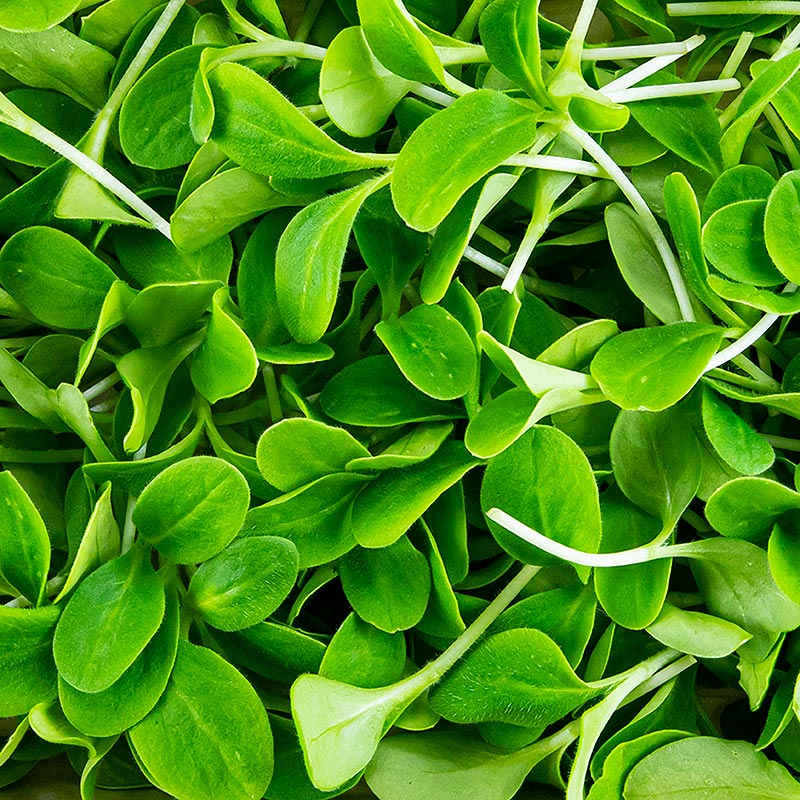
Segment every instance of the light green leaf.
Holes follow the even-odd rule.
[[[663,607],[657,619],[647,627],[648,633],[664,645],[685,653],[703,658],[722,658],[731,654],[752,637],[749,633],[735,624],[711,615],[693,611],[687,611],[667,603]]]

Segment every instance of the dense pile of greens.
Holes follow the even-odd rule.
[[[800,637],[800,337],[792,318],[800,309],[800,31],[798,2],[587,0],[571,10],[527,0],[309,0],[306,4],[260,0],[52,0],[0,2],[0,582],[0,787],[25,779],[38,762],[67,754],[87,800],[97,787],[158,787],[182,800],[310,800],[344,794],[363,777],[379,800],[509,800],[516,795],[596,800],[800,797]]]

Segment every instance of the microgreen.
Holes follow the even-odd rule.
[[[788,0],[678,3],[521,0],[161,0],[0,2],[0,646],[0,784],[30,794],[52,781],[51,757],[73,766],[83,800],[100,788],[157,788],[181,800],[303,800],[349,794],[361,777],[378,800],[513,800],[538,783],[567,800],[800,797],[798,646],[800,623],[800,368],[797,233],[800,216],[800,4]]]

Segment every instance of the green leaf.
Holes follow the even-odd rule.
[[[694,432],[679,409],[672,408],[658,413],[631,411],[621,411],[610,434],[610,457],[617,483],[624,494],[644,511],[661,520],[664,532],[671,530],[697,493],[702,477],[702,463],[700,449]]]
[[[342,472],[353,459],[370,458],[369,451],[344,429],[330,426],[318,421],[304,418],[292,418],[283,420],[269,427],[259,438],[256,453],[259,469],[267,480],[283,492],[289,492],[331,473]]]
[[[398,314],[406,284],[425,257],[428,241],[427,236],[409,228],[398,215],[393,206],[389,188],[385,187],[369,197],[360,210],[353,227],[355,238],[362,256],[379,287],[382,307],[382,319],[390,319]]]
[[[412,309],[398,319],[379,323],[376,327],[376,333],[384,344],[403,373],[414,386],[435,399],[448,400],[460,397],[467,393],[476,377],[476,357],[475,350],[469,335],[455,318],[441,306],[431,305],[420,305]]]
[[[223,797],[233,800],[258,800],[266,790],[273,772],[272,736],[267,715],[256,692],[245,678],[222,658],[210,650],[180,641],[174,668],[164,695],[150,714],[129,732],[130,741],[138,758],[159,787],[180,800],[214,800]]]
[[[233,63],[222,63],[208,74],[217,110],[211,138],[233,161],[254,172],[280,178],[316,178],[379,166],[385,161],[375,154],[354,152],[338,144],[316,126],[264,79],[246,67]]]
[[[353,536],[362,545],[369,548],[384,547],[398,540],[441,494],[456,483],[470,470],[477,465],[477,461],[469,454],[460,442],[451,441],[442,445],[433,456],[419,463],[397,470],[387,470],[382,472],[359,493],[354,502],[350,522]]]
[[[531,145],[537,134],[538,112],[494,90],[479,90],[465,95],[421,124],[408,139],[397,158],[392,179],[392,195],[398,212],[410,227],[423,231],[433,230],[454,207],[461,196],[475,183],[508,158]]]
[[[235,396],[247,390],[255,380],[258,370],[258,360],[254,347],[240,326],[222,306],[229,299],[227,288],[222,288],[215,293],[204,339],[193,355],[190,372],[193,384],[210,403],[215,403],[222,399]]]
[[[654,316],[665,323],[675,323],[682,319],[675,295],[661,259],[650,236],[644,228],[636,212],[628,206],[620,203],[612,203],[606,208],[604,217],[609,242],[623,278],[631,290]]]
[[[63,93],[92,110],[99,110],[106,101],[109,80],[115,64],[115,59],[109,52],[86,41],[59,25],[37,32],[18,33],[0,29],[0,68],[30,87],[50,89]]]
[[[481,16],[479,22],[481,40],[494,67],[525,90],[531,97],[544,104],[548,97],[541,70],[541,58],[538,23],[538,0],[532,4],[517,0],[500,0],[491,4]]]
[[[764,223],[764,236],[766,248],[772,261],[786,278],[795,283],[800,281],[800,260],[795,252],[795,240],[793,223],[800,215],[800,198],[797,193],[800,189],[800,172],[793,171],[783,174],[771,192],[767,201]]]
[[[800,494],[774,480],[757,477],[738,477],[720,486],[708,500],[705,511],[708,520],[712,527],[724,536],[750,541],[760,544],[766,542],[773,526],[784,513],[800,508]]]
[[[11,472],[0,472],[0,575],[34,605],[42,601],[50,563],[50,540],[42,518],[28,495]]]
[[[94,693],[108,688],[130,667],[156,632],[164,617],[165,597],[161,582],[150,565],[146,549],[137,546],[115,559],[101,566],[81,583],[67,604],[59,621],[53,643],[53,654],[61,677],[79,691]]]
[[[720,272],[731,279],[755,286],[773,286],[783,282],[784,276],[775,267],[765,244],[764,234],[765,212],[768,203],[763,200],[746,200],[727,205],[712,214],[703,227],[703,247],[706,257]]]
[[[164,692],[175,661],[178,645],[179,623],[179,609],[177,598],[171,593],[167,593],[165,614],[160,626],[136,660],[123,672],[119,679],[106,689],[95,693],[80,692],[63,679],[59,679],[59,699],[66,717],[77,729],[90,736],[114,736],[132,727],[150,712]]]
[[[666,646],[697,657],[706,658],[723,658],[729,655],[750,639],[751,635],[735,624],[708,614],[684,610],[666,602],[657,618],[646,628],[649,634]]]
[[[8,240],[0,253],[0,280],[13,297],[26,307],[45,324],[60,328],[89,330],[95,326],[106,295],[115,279],[113,272],[99,259],[71,236],[55,229],[43,227],[32,227],[19,232]]]
[[[56,696],[57,690],[56,678],[57,674],[52,653],[53,634],[61,611],[55,605],[31,609],[11,608],[0,606],[0,713],[6,716],[25,714],[38,703],[47,701]]]
[[[492,720],[530,726],[544,726],[556,721],[578,708],[599,693],[577,677],[556,644],[545,633],[532,629],[514,629],[495,634],[481,643],[458,663],[431,691],[429,697],[433,709],[451,722],[472,723]]]
[[[320,676],[365,688],[375,688],[392,684],[401,678],[405,667],[406,657],[405,639],[402,633],[387,633],[362,620],[357,614],[351,613],[340,626],[327,648],[319,670]]]
[[[333,123],[346,133],[355,137],[366,137],[376,133],[382,128],[397,104],[413,86],[412,82],[392,73],[377,60],[370,50],[361,27],[352,27],[340,31],[328,47],[322,65],[320,76],[320,98]]]
[[[231,167],[215,174],[190,192],[180,203],[170,219],[171,232],[176,245],[186,251],[194,252],[210,245],[218,239],[246,222],[266,212],[287,206],[300,205],[300,200],[275,190],[267,178],[240,167]]]
[[[408,80],[424,82],[445,83],[444,70],[434,47],[419,28],[401,0],[358,0],[358,14],[366,41],[378,60],[393,73]]]
[[[736,118],[722,135],[721,148],[725,165],[730,168],[740,162],[745,145],[754,125],[774,96],[790,81],[800,68],[800,53],[793,53],[774,62],[766,61],[756,62],[751,69],[755,77],[742,93],[739,99]]]
[[[21,4],[15,0],[4,0],[0,5],[0,28],[7,30],[19,32],[29,32],[40,31],[53,27],[71,15],[79,6],[79,0],[50,0],[46,3],[33,2]]]
[[[347,598],[356,613],[363,619],[383,631],[393,633],[414,627],[423,617],[428,603],[431,587],[430,569],[425,558],[410,542],[406,536],[390,544],[376,549],[356,548],[344,555],[339,566],[342,587]]]
[[[235,537],[242,525],[249,505],[250,493],[245,479],[236,468],[217,458],[206,456],[197,456],[179,462],[167,468],[149,483],[139,498],[134,511],[133,520],[143,538],[161,553],[179,563],[192,563],[206,560],[222,550]]]
[[[732,800],[761,800],[800,797],[800,786],[783,766],[769,760],[748,743],[721,740],[711,737],[693,737],[668,744],[647,756],[634,767],[625,782],[624,795],[627,800],[659,800],[678,795],[687,800],[700,800],[717,796]]]
[[[333,377],[325,386],[320,396],[320,402],[325,413],[335,420],[346,424],[385,427],[412,422],[420,422],[455,419],[465,415],[456,405],[435,400],[419,391],[410,384],[390,356],[369,356],[350,365]]]
[[[296,340],[305,343],[317,341],[326,331],[333,315],[338,293],[341,268],[354,220],[366,198],[381,185],[385,178],[379,177],[317,201],[307,206],[292,219],[280,239],[276,255],[275,276],[277,301],[285,325]]]
[[[262,621],[276,610],[294,586],[298,570],[298,556],[296,547],[288,540],[272,536],[257,536],[235,541],[213,558],[202,564],[191,580],[185,602],[198,612],[204,621],[216,628],[229,631],[245,628]]]
[[[275,535],[288,539],[294,543],[299,553],[299,565],[301,569],[326,563],[338,558],[356,546],[349,520],[350,510],[353,499],[358,490],[370,479],[365,475],[349,473],[333,473],[249,511],[245,520],[241,536]]]
[[[739,472],[749,476],[762,473],[772,465],[775,459],[775,453],[770,444],[758,434],[715,393],[704,387],[702,397],[702,416],[704,429],[715,450],[724,461]]]
[[[433,422],[416,425],[411,431],[393,442],[377,455],[353,459],[345,466],[348,472],[363,472],[380,471],[410,466],[426,460],[434,454],[448,437],[454,426],[449,422]]]
[[[800,602],[800,581],[797,575],[796,560],[800,551],[800,526],[799,509],[792,509],[781,516],[776,522],[769,540],[768,553],[771,574],[779,588],[790,598],[795,602]]]
[[[760,289],[746,284],[730,281],[716,275],[709,275],[708,280],[708,285],[718,296],[724,299],[780,316],[794,314],[800,312],[800,295],[795,291],[784,293],[777,293],[769,289]]]
[[[639,329],[625,332],[615,337],[601,347],[591,364],[591,373],[608,399],[624,409],[658,411],[668,408],[685,396],[701,376],[722,340],[723,332],[720,328],[689,322],[680,322],[660,327]]]
[[[656,99],[632,102],[628,106],[633,117],[644,130],[681,158],[715,176],[723,171],[722,151],[720,147],[722,132],[711,104],[702,95],[673,97],[660,97]],[[662,86],[681,82],[663,70],[658,76],[636,85],[645,85],[656,82]]]
[[[738,202],[748,200],[767,200],[776,183],[776,179],[763,168],[748,164],[739,164],[725,170],[714,182],[709,190],[703,205],[703,221],[707,220],[713,213],[726,206]]]
[[[120,140],[124,154],[135,164],[161,170],[187,164],[198,150],[189,125],[189,118],[193,77],[198,68],[203,46],[190,46],[169,54],[148,69],[126,96],[120,111],[119,124]]]
[[[481,507],[485,513],[497,507],[551,539],[576,548],[592,552],[597,550],[601,534],[600,510],[596,484],[588,460],[578,446],[565,434],[552,427],[536,426],[493,459],[486,470],[481,490]],[[489,529],[503,549],[526,563],[553,564],[554,559],[489,519]],[[588,574],[584,568],[579,568],[579,575],[585,578]]]

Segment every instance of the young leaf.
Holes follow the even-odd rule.
[[[90,736],[114,736],[130,728],[146,716],[155,705],[164,691],[175,661],[178,644],[179,622],[179,608],[177,600],[173,593],[168,593],[164,617],[159,628],[138,657],[108,689],[93,693],[80,692],[63,679],[59,679],[59,701],[66,717],[77,729]]]
[[[767,251],[774,264],[787,279],[793,282],[800,282],[800,260],[796,255],[794,245],[795,241],[793,224],[800,215],[800,199],[797,194],[800,189],[800,172],[792,171],[783,175],[768,196],[764,221],[764,238]]]
[[[595,551],[599,545],[601,533],[600,510],[596,484],[588,461],[578,446],[565,434],[552,427],[536,426],[492,460],[486,470],[481,490],[481,507],[485,513],[494,508],[499,508],[551,539],[586,551]],[[527,563],[554,563],[552,558],[490,520],[489,525],[492,534],[506,551]],[[580,575],[587,576],[585,569],[580,568]]]
[[[67,234],[52,228],[32,227],[19,232],[8,240],[0,253],[0,280],[9,293],[45,324],[59,328],[88,330],[95,326],[105,298],[115,279],[114,273],[100,260],[75,239]]]
[[[164,588],[150,565],[147,550],[137,546],[115,559],[103,565],[82,582],[67,604],[57,626],[53,644],[53,653],[60,676],[77,690],[92,693],[107,689],[129,668],[143,650],[161,624],[165,608]]]
[[[455,318],[439,305],[419,305],[396,320],[380,322],[376,327],[376,333],[388,350],[403,373],[413,385],[435,399],[448,400],[460,397],[468,392],[476,376],[476,357],[475,350],[469,335]]]
[[[445,83],[444,70],[432,43],[424,35],[400,0],[358,0],[358,12],[365,38],[375,56],[389,70],[399,76],[413,81]]]
[[[626,800],[661,800],[678,794],[687,800],[699,800],[717,795],[730,800],[750,800],[754,798],[800,798],[800,786],[783,766],[769,760],[748,743],[723,740],[711,737],[693,737],[674,742],[658,749],[634,766],[625,782],[624,793]]]
[[[433,709],[451,722],[472,723],[491,720],[531,726],[543,726],[560,719],[592,698],[597,692],[577,677],[556,644],[544,633],[531,629],[515,629],[496,634],[478,645],[431,690],[429,697]]]
[[[344,556],[340,564],[342,587],[352,607],[361,618],[389,634],[414,627],[423,617],[430,596],[431,582],[430,569],[423,555],[404,537],[389,545],[377,549],[355,548]]]
[[[541,104],[549,103],[541,69],[541,58],[538,23],[538,0],[532,4],[518,0],[501,0],[491,4],[481,16],[479,23],[481,40],[494,67],[525,90],[534,99]]]
[[[726,620],[698,612],[684,610],[666,603],[658,616],[647,628],[649,634],[666,646],[701,658],[723,658],[729,655],[750,639],[751,635],[737,625]]]
[[[800,550],[800,519],[798,510],[791,510],[780,517],[775,524],[768,546],[768,554],[771,573],[780,589],[795,602],[800,602],[800,583],[795,566],[797,557]]]
[[[144,490],[138,500],[133,519],[143,538],[166,556],[180,563],[192,563],[206,560],[222,550],[237,534],[243,523],[249,505],[250,493],[245,479],[236,468],[217,458],[206,456],[199,456],[184,460],[165,469]]]
[[[277,90],[252,70],[236,63],[223,63],[210,72],[209,79],[213,91],[216,113],[211,139],[235,162],[254,172],[280,178],[312,178],[328,176],[382,165],[386,161],[375,154],[353,152],[335,142],[310,121]]]
[[[276,257],[275,275],[277,300],[284,323],[296,340],[303,343],[315,342],[324,334],[331,320],[337,298],[341,268],[354,220],[366,198],[380,186],[385,178],[379,177],[317,201],[300,211],[288,225],[279,242]]]
[[[191,580],[185,602],[198,612],[204,621],[216,628],[229,631],[250,627],[273,613],[288,595],[297,578],[298,566],[297,548],[289,541],[275,536],[255,536],[234,542],[213,558],[202,564]]]
[[[508,158],[531,145],[537,133],[538,112],[498,92],[491,90],[479,90],[468,94],[424,122],[415,130],[402,149],[395,165],[392,182],[392,195],[398,212],[410,227],[423,231],[432,230],[444,219],[464,193],[481,178]]]
[[[328,47],[322,65],[320,76],[320,98],[332,121],[343,131],[354,137],[366,137],[376,133],[381,129],[397,104],[411,88],[413,83],[385,68],[373,55],[368,45],[362,27],[352,27],[340,31]],[[358,75],[358,81],[353,81],[353,74]]]
[[[247,680],[220,656],[210,650],[181,641],[172,673],[164,694],[154,709],[129,732],[130,740],[137,756],[157,785],[180,800],[214,800],[223,796],[234,800],[256,800],[265,793],[273,772],[272,736],[267,715],[257,694]]]
[[[305,418],[292,418],[283,420],[269,427],[259,438],[256,453],[259,469],[267,480],[283,492],[290,492],[330,473],[342,472],[353,459],[370,458],[369,451],[344,429],[330,426],[318,421]]]
[[[55,606],[27,609],[0,606],[0,712],[5,716],[25,714],[38,703],[48,701],[57,695],[57,675],[52,653],[53,634],[61,611]]]
[[[194,353],[191,365],[192,382],[201,394],[211,403],[242,393],[251,386],[258,372],[258,360],[254,347],[240,326],[225,310],[224,303],[229,299],[227,288],[222,288],[214,294],[210,317],[203,341]]]
[[[691,389],[703,373],[722,340],[723,332],[720,328],[688,322],[683,322],[654,328],[638,329],[619,334],[601,347],[591,364],[591,373],[608,399],[624,409],[659,411],[674,405]]]
[[[46,4],[33,3],[20,6],[19,4],[6,0],[0,6],[0,28],[17,32],[29,32],[46,30],[61,22],[73,13],[79,5],[79,0],[52,0]]]
[[[11,472],[5,471],[0,474],[0,573],[10,585],[33,604],[39,604],[43,598],[50,562],[50,540],[41,516],[28,495]]]

